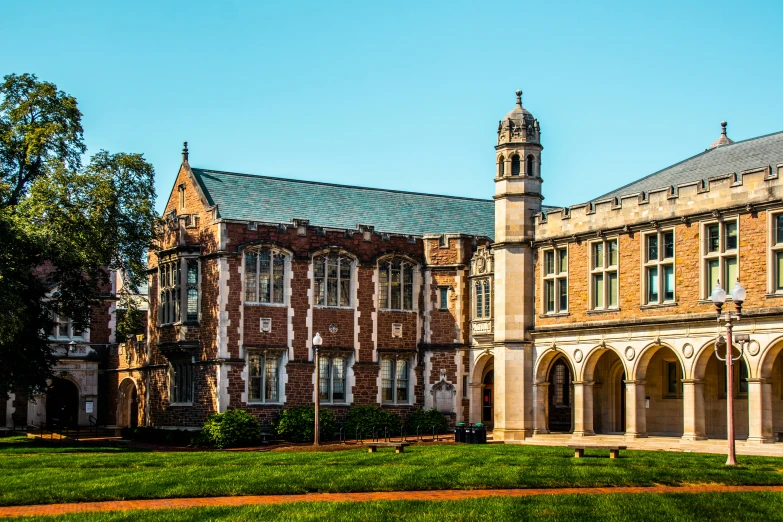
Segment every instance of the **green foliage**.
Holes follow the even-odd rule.
[[[208,444],[216,448],[225,448],[257,444],[261,439],[261,426],[256,418],[244,410],[232,409],[225,412],[210,415],[202,430],[205,439]]]
[[[441,434],[447,432],[449,427],[448,421],[445,416],[435,409],[425,410],[419,408],[412,411],[405,420],[406,429],[409,434],[415,434],[420,432],[423,434],[431,434],[435,427],[435,432]]]
[[[361,438],[368,438],[372,436],[374,428],[379,436],[383,436],[386,427],[389,434],[399,435],[402,424],[401,418],[395,413],[372,406],[352,406],[348,412],[344,427],[346,438],[355,438],[359,428]]]
[[[139,426],[132,428],[128,427],[122,428],[121,433],[122,437],[126,439],[143,442],[184,446],[190,445],[194,440],[199,438],[202,433],[198,431],[184,430],[161,429],[154,427]]]
[[[315,408],[312,406],[303,406],[290,408],[283,411],[275,426],[275,430],[278,435],[285,440],[298,443],[309,442],[314,442]],[[334,436],[336,424],[334,414],[328,409],[321,408],[319,411],[319,420],[320,440],[325,441],[331,440]]]
[[[51,313],[70,318],[77,329],[89,328],[92,307],[100,303],[109,291],[109,270],[117,270],[124,280],[118,295],[118,307],[127,311],[119,317],[117,326],[120,339],[141,332],[138,287],[145,279],[147,249],[154,237],[158,219],[155,211],[154,170],[141,154],[98,152],[84,168],[80,159],[85,150],[82,134],[81,117],[75,98],[57,90],[54,84],[38,81],[34,75],[8,75],[0,85],[0,361],[0,399],[14,390],[28,396],[45,389],[54,360],[48,340]]]

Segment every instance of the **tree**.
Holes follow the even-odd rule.
[[[157,218],[154,208],[154,168],[139,154],[99,152],[83,167],[81,157],[86,150],[82,135],[81,116],[76,99],[60,91],[51,83],[39,82],[34,75],[7,75],[0,87],[0,270],[0,397],[15,390],[29,396],[45,388],[55,362],[47,334],[53,313],[70,318],[76,328],[83,329],[89,325],[92,308],[107,298],[106,291],[111,270],[122,274],[124,294],[117,296],[127,311],[117,318],[118,332],[122,337],[139,331],[140,317],[136,300],[131,298],[145,278],[147,248],[153,239]]]

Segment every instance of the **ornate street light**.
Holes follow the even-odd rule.
[[[323,340],[318,331],[312,341],[314,348],[315,376],[315,403],[314,436],[314,446],[320,446],[319,427],[320,392],[320,372],[319,349],[323,342]]]
[[[736,466],[735,451],[733,406],[733,362],[742,358],[745,346],[750,340],[747,334],[732,335],[732,320],[740,321],[741,317],[742,305],[746,297],[746,291],[738,279],[731,293],[732,299],[735,304],[736,310],[734,314],[728,311],[723,316],[722,308],[725,303],[727,294],[718,281],[711,295],[711,299],[715,305],[718,315],[717,322],[726,321],[726,337],[718,336],[715,345],[715,354],[718,359],[726,362],[727,370],[727,422],[728,454],[726,466]],[[738,357],[733,357],[733,342],[740,343],[740,353]],[[726,345],[726,355],[723,359],[718,353],[718,347]]]

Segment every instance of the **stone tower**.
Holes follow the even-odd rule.
[[[540,211],[542,198],[540,170],[541,160],[540,128],[537,120],[521,104],[522,91],[518,91],[515,107],[498,124],[498,141],[496,146],[495,241],[493,248],[495,264],[494,329],[495,412],[494,436],[496,440],[520,440],[533,434],[533,348],[528,332],[534,325],[535,311],[534,288],[534,252],[530,243],[534,236],[534,215]]]

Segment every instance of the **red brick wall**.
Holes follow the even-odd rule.
[[[378,314],[377,329],[378,349],[386,349],[415,350],[417,346],[417,314],[409,312],[381,311]],[[392,338],[392,323],[398,323],[402,324],[402,338]]]
[[[281,307],[258,305],[244,305],[243,328],[243,341],[245,345],[252,346],[287,346],[288,326],[288,307]],[[270,318],[272,327],[270,332],[261,332],[260,323],[260,318]]]

